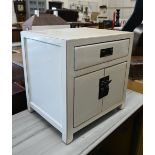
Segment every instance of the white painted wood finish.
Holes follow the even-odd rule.
[[[105,76],[106,76],[110,75],[109,76],[112,81],[109,86],[109,95],[104,97],[103,100],[103,105],[102,109],[103,111],[106,110],[115,105],[119,105],[122,102],[126,102],[123,100],[123,96],[125,92],[124,92],[126,71],[127,67],[127,63],[125,62],[120,64],[119,64],[105,69]]]
[[[86,155],[92,150],[109,135],[126,120],[136,111],[142,106],[143,99],[143,95],[129,90],[127,93],[125,108],[122,110],[115,110],[101,118],[76,134],[75,139],[71,144],[67,145],[64,144],[61,139],[61,133],[59,132],[35,112],[30,113],[26,110],[13,116],[12,121],[12,149],[13,155],[37,155],[41,154],[46,155]]]
[[[44,30],[47,29],[45,30],[50,29],[59,29],[66,28],[70,28],[70,25],[43,25],[41,26],[32,26],[32,30]]]
[[[104,77],[104,69],[100,70],[102,71],[98,71],[85,75],[75,78],[75,85],[74,106],[74,127],[76,127],[82,123],[93,117],[98,114],[101,113],[102,109],[102,99],[98,99],[99,83],[99,79],[103,77]]]
[[[126,72],[126,68],[127,66],[126,62],[120,64],[109,67],[108,68],[85,75],[75,78],[75,83],[74,108],[74,127],[76,127],[82,123],[88,120],[98,114],[107,110],[112,107],[116,107],[124,103],[120,103],[125,101],[123,101],[124,88]],[[102,98],[103,99],[98,99],[99,94],[99,80],[105,76],[109,76],[110,80],[113,80],[110,84],[109,95]]]
[[[127,38],[126,40],[116,41],[103,43],[90,45],[85,46],[75,47],[75,70],[81,69],[84,68],[91,66],[108,61],[122,57],[127,56],[129,51],[129,41]],[[101,49],[105,49],[107,48],[113,48],[113,54],[105,57],[100,57],[100,51]]]
[[[22,32],[22,43],[23,61],[25,80],[28,108],[31,111],[35,110],[51,124],[62,133],[62,140],[67,144],[73,140],[73,134],[76,132],[120,105],[124,106],[125,93],[127,86],[128,73],[129,69],[133,37],[133,33],[117,31],[88,28],[77,28],[73,29],[53,29],[33,31],[28,31]],[[107,49],[111,44],[114,48],[114,59],[106,59],[106,62],[97,63],[89,58],[93,56],[87,51],[96,52],[96,49],[104,48],[104,44]],[[84,50],[89,60],[90,65],[82,69],[75,70],[75,52],[77,47],[97,47],[92,50],[84,48]],[[104,99],[98,100],[99,86],[99,79],[108,74],[112,79],[112,83],[110,85],[109,99]],[[105,103],[103,107],[102,102]],[[119,48],[117,45],[118,42]]]
[[[52,46],[54,45],[44,43],[29,39],[26,40],[27,53],[26,51],[27,59],[27,65],[28,71],[27,69],[29,88],[29,94],[31,103],[35,104],[38,107],[45,113],[50,116],[52,116],[53,121],[61,128],[62,120],[62,112],[63,112],[61,108],[62,106],[61,98],[57,95],[58,93],[61,97],[62,96],[61,92],[62,86],[62,79],[61,81],[62,75],[62,71],[61,73],[63,58],[61,52],[62,52],[59,46]],[[54,77],[53,75],[54,72]]]
[[[58,41],[58,40],[60,41],[64,40],[69,41],[74,40],[74,45],[79,46],[90,44],[93,42],[95,43],[93,44],[108,41],[114,41],[114,39],[113,37],[116,37],[117,34],[117,38],[114,38],[117,40],[126,39],[130,38],[131,35],[132,37],[132,33],[130,32],[118,31],[102,29],[88,28],[76,28],[68,29],[70,28],[65,28],[63,29],[53,29],[55,30],[49,29],[47,30],[29,31],[26,33],[23,32],[23,35],[24,33],[26,37],[31,36],[31,38],[36,38],[38,36],[40,41],[46,41],[43,39],[47,38],[52,40],[52,38]],[[43,38],[40,36],[44,36]],[[56,41],[55,44],[57,43]],[[35,32],[35,36],[34,34]],[[99,41],[100,39],[100,42]]]

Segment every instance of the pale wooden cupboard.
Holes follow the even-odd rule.
[[[73,134],[110,111],[118,107],[123,108],[125,99],[130,61],[133,37],[133,33],[89,28],[77,28],[73,29],[68,28],[62,29],[22,32],[22,43],[23,59],[27,97],[29,112],[34,110],[37,112],[62,133],[62,140],[67,144],[73,140]]]

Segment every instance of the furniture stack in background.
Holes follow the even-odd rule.
[[[20,66],[14,63],[12,63],[12,113],[13,115],[26,109],[27,108],[26,97],[25,89],[24,80],[24,74],[23,67]]]
[[[35,10],[39,10],[40,13],[44,13],[45,12],[47,8],[46,7],[46,0],[27,0],[26,3],[26,19],[30,18],[33,14],[34,16],[34,12]]]
[[[142,24],[137,27],[136,28],[134,31],[134,36],[133,47],[131,61],[129,76],[129,78],[133,80],[138,79],[142,80],[143,78],[143,24]]]

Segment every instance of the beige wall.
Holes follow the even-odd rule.
[[[134,8],[135,2],[135,0],[80,0],[82,1],[97,2],[98,2],[98,6],[105,4],[108,6],[108,15],[109,19],[112,19],[113,14],[114,10],[116,10],[118,7],[121,11],[120,12],[120,18],[123,19],[128,19],[132,13]],[[69,8],[69,0],[59,0],[57,1],[62,1],[64,2],[64,6],[65,8]],[[52,1],[51,0],[47,0],[47,9],[48,7],[48,1]]]
[[[135,5],[135,1],[133,0],[108,0],[108,15],[111,20],[113,15],[114,10],[118,9],[116,8],[120,9],[120,18],[123,19],[128,19],[131,15],[133,11]]]

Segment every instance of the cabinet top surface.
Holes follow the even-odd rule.
[[[22,32],[22,34],[33,35],[39,35],[41,36],[54,38],[66,40],[83,39],[98,37],[114,36],[121,35],[127,35],[127,36],[132,34],[132,32],[128,32],[112,30],[99,29],[91,28],[64,28],[62,29],[51,29],[43,30],[35,31],[37,30],[26,31]]]

